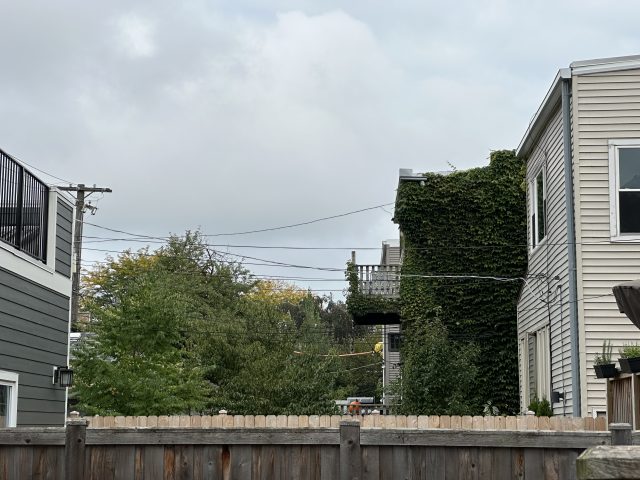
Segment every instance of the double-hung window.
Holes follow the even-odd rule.
[[[534,248],[546,237],[546,181],[544,169],[541,169],[530,184],[531,200],[531,234],[532,248]]]
[[[0,370],[0,428],[16,426],[17,414],[18,374]]]
[[[612,239],[624,240],[632,238],[640,241],[640,139],[636,140],[613,140],[609,142],[609,170],[610,192],[610,230]]]

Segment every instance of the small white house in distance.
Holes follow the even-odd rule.
[[[555,415],[605,415],[607,380],[596,379],[593,367],[594,356],[602,349],[603,340],[612,340],[615,360],[618,347],[640,340],[640,331],[618,310],[611,288],[617,283],[640,278],[640,55],[575,62],[558,72],[548,92],[519,145],[517,154],[527,160],[528,256],[528,274],[518,302],[518,329],[521,405],[524,410],[534,397],[551,399]]]

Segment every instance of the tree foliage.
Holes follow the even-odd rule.
[[[85,326],[86,336],[75,354],[76,383],[72,393],[81,411],[91,414],[150,415],[197,412],[215,412],[221,409],[240,414],[319,414],[335,412],[335,399],[350,395],[363,395],[375,390],[375,380],[380,376],[380,359],[372,353],[354,357],[341,357],[344,352],[371,352],[376,339],[371,329],[356,329],[349,320],[344,303],[314,296],[309,292],[278,282],[256,282],[242,265],[221,256],[207,247],[198,233],[188,233],[183,237],[173,237],[157,251],[126,252],[88,273],[83,281],[83,304],[93,320]]]
[[[468,398],[474,396],[478,371],[477,363],[479,349],[475,344],[450,341],[446,327],[436,318],[428,322],[418,322],[407,337],[402,351],[404,365],[402,378],[392,389],[403,396],[399,411],[409,414],[440,415],[467,415],[476,413]]]
[[[469,368],[477,367],[477,375],[464,403],[458,404],[461,412],[481,413],[483,403],[490,402],[504,412],[515,412],[518,407],[516,301],[527,269],[525,195],[522,189],[522,160],[516,158],[513,151],[493,151],[489,166],[445,175],[426,174],[422,182],[402,182],[398,189],[395,218],[403,234],[404,252],[401,286],[401,310],[405,340],[424,335],[426,326],[438,319],[446,329],[453,351],[465,352],[468,345],[475,345],[478,354],[469,357]],[[438,411],[443,402],[434,402],[408,392],[433,391],[439,380],[432,376],[425,376],[411,371],[417,364],[404,361],[402,393],[424,400],[415,404],[420,412],[428,405]],[[422,346],[411,342],[407,354],[420,358],[433,343],[427,342]],[[474,276],[509,278],[514,281],[474,278]],[[457,380],[455,374],[448,374],[452,386]],[[456,276],[468,278],[446,278],[442,276]]]

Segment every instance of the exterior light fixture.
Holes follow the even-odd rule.
[[[64,388],[72,386],[73,382],[73,369],[67,366],[53,366],[53,378],[52,383],[61,387]]]

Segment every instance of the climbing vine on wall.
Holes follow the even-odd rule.
[[[366,316],[368,314],[391,314],[400,312],[400,302],[398,298],[394,298],[377,295],[369,295],[360,291],[359,286],[359,280],[355,264],[348,262],[346,272],[346,278],[349,284],[348,294],[346,300],[348,312],[355,318]]]
[[[460,349],[472,342],[478,349],[475,365],[478,374],[469,391],[465,410],[481,413],[483,404],[489,402],[505,413],[518,410],[518,379],[516,305],[522,280],[504,281],[471,277],[497,277],[515,279],[525,277],[527,264],[526,207],[525,192],[522,187],[523,161],[517,158],[512,150],[492,152],[489,166],[447,174],[426,174],[423,181],[404,181],[399,185],[394,217],[403,235],[404,251],[400,297],[404,337],[408,338],[424,324],[438,318],[446,328],[450,341],[459,342]],[[406,367],[403,373],[403,391],[408,394],[421,388],[411,384],[413,377]],[[420,344],[407,342],[402,354],[408,357],[419,354]],[[430,275],[468,277],[464,278],[424,278]]]

